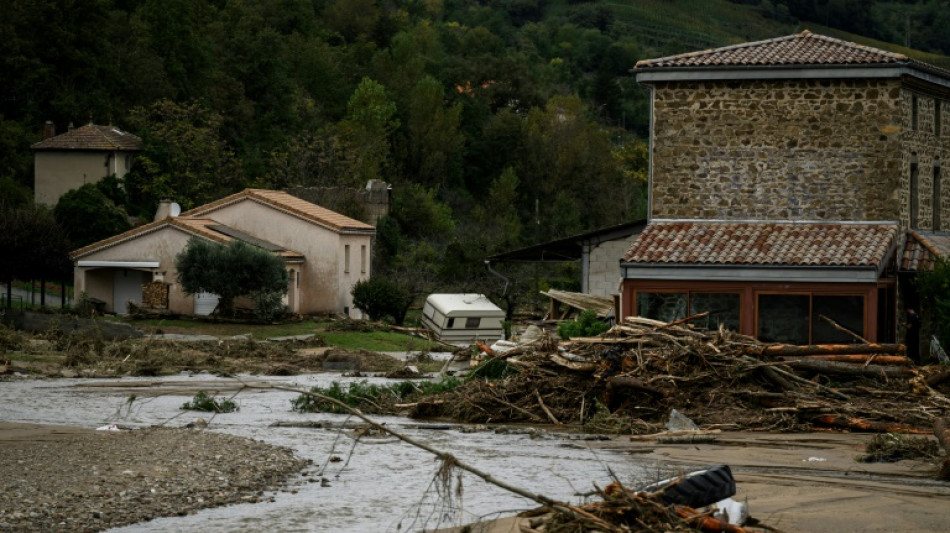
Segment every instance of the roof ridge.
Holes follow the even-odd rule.
[[[643,64],[644,66],[672,59],[683,59],[716,52],[721,52],[744,48],[753,46],[757,46],[768,43],[790,40],[806,32],[810,34],[812,33],[806,29],[802,33],[776,37],[768,39],[756,41],[751,41],[718,47],[672,55],[659,58],[654,58],[641,60],[636,63],[634,68],[638,68]]]

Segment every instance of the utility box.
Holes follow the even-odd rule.
[[[503,338],[504,334],[503,323],[506,313],[483,294],[430,294],[427,299],[423,308],[421,323],[440,340],[447,343],[462,345],[471,344],[477,341],[486,341],[490,343]]]

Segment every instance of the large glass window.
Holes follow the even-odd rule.
[[[834,322],[840,326],[863,337],[864,331],[864,298],[860,296],[836,296],[814,295],[812,299],[812,343],[851,343],[856,341],[855,337],[834,327],[826,318]]]
[[[864,338],[865,310],[864,296],[858,295],[786,294],[760,294],[758,298],[757,313],[757,337],[760,341],[794,344],[852,343],[857,340],[848,330]],[[836,328],[829,320],[846,330]]]
[[[739,331],[740,325],[740,310],[741,302],[740,295],[736,293],[697,293],[691,292],[689,295],[690,317],[708,311],[708,316],[690,322],[706,329],[718,329],[720,324],[732,331]]]
[[[708,329],[717,329],[721,323],[728,329],[738,332],[740,325],[740,309],[741,301],[739,293],[674,292],[637,292],[637,315],[666,322],[671,322],[708,311],[708,315],[690,322],[697,326]]]
[[[637,297],[637,315],[643,317],[649,318],[666,322],[670,322],[681,319],[686,317],[688,293],[682,292],[638,292]]]
[[[793,344],[809,344],[809,337],[810,295],[768,294],[761,294],[758,299],[758,332],[757,337],[760,341]]]

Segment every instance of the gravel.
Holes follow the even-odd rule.
[[[200,509],[235,503],[251,503],[271,499],[265,492],[277,490],[308,464],[306,460],[295,457],[290,450],[245,438],[199,430],[152,428],[132,431],[77,431],[48,438],[3,443],[0,454],[0,531],[34,532],[59,531],[98,531],[164,516],[187,515]]]

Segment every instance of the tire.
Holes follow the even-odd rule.
[[[733,496],[736,492],[736,486],[730,467],[726,465],[719,465],[704,470],[694,471],[683,476],[662,481],[649,485],[641,490],[653,493],[657,493],[661,501],[666,505],[678,504],[696,508],[704,507]]]

